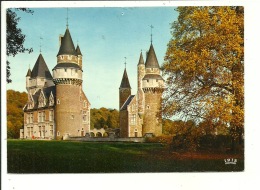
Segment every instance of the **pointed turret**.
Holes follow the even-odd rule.
[[[125,68],[121,83],[119,90],[119,111],[123,105],[128,98],[131,94],[131,88],[128,77],[126,70]]]
[[[130,88],[131,90],[131,88],[128,77],[126,70],[125,68],[124,72],[121,83],[120,88]]]
[[[138,83],[137,84],[138,88],[137,92],[138,108],[138,113],[140,118],[142,118],[144,110],[144,93],[142,87],[142,80],[145,75],[145,66],[143,57],[142,52],[141,52],[137,68],[138,81],[137,81]]]
[[[41,53],[39,54],[41,55],[39,55],[37,60],[32,70],[31,74],[31,78],[41,77],[44,78],[48,79],[52,79],[52,76],[49,70],[43,57]]]
[[[34,66],[32,70],[28,69],[26,77],[26,88],[28,92],[29,95],[29,93],[33,94],[35,91],[35,90],[43,88],[54,85],[53,82],[53,78],[42,55],[41,53],[40,53]]]
[[[76,50],[76,55],[81,55],[82,57],[81,49],[80,51],[79,45],[77,45]]]
[[[26,77],[31,77],[31,69],[29,68],[27,72]]]
[[[143,57],[142,52],[141,52],[139,60],[138,65],[142,65],[143,64],[144,66],[144,61]]]
[[[76,51],[68,28],[67,28],[64,35],[61,40],[61,43],[60,48],[58,54],[59,55],[76,55]]]
[[[154,49],[153,45],[151,44],[147,57],[145,65],[146,68],[160,68],[158,62]]]

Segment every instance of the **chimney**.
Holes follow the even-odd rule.
[[[63,38],[63,35],[60,34],[59,37],[59,48],[61,46],[61,42]]]

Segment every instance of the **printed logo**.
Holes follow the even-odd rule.
[[[236,164],[237,163],[237,159],[231,158],[227,158],[229,159],[224,159],[224,161],[226,165],[229,164]]]

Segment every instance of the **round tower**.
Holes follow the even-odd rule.
[[[56,98],[55,119],[56,123],[55,136],[56,139],[62,139],[65,135],[78,136],[78,129],[81,124],[82,117],[81,110],[81,97],[82,72],[83,72],[81,67],[79,64],[78,58],[68,27],[65,33],[61,40],[60,48],[57,57],[57,65],[53,69],[53,80],[56,87]]]
[[[141,52],[139,60],[137,67],[138,84],[137,85],[138,89],[137,91],[138,107],[138,114],[140,118],[143,118],[144,110],[144,93],[142,87],[142,80],[145,75],[145,66],[143,58],[142,52]]]
[[[160,69],[156,55],[152,44],[151,44],[147,57],[145,65],[145,75],[142,80],[142,90],[143,88],[145,102],[144,107],[143,128],[143,136],[147,135],[147,134],[151,135],[152,134],[155,136],[160,136],[162,133],[162,122],[161,111],[162,95],[164,88],[164,80],[161,76],[160,73]]]

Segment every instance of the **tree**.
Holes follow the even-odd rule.
[[[6,27],[7,25],[6,31],[7,39],[6,37],[7,43],[7,56],[11,56],[15,57],[18,53],[23,53],[27,52],[30,53],[34,50],[31,48],[25,48],[24,45],[25,37],[26,37],[23,33],[22,35],[22,31],[18,26],[18,22],[20,21],[20,17],[17,17],[17,15],[14,11],[13,9],[7,9],[6,16]],[[12,81],[10,78],[11,74],[10,69],[10,63],[7,59],[7,64],[6,68],[7,74],[7,83],[11,83]],[[18,10],[23,11],[27,13],[33,14],[33,11],[29,9],[25,8],[18,8],[14,10]]]
[[[166,83],[167,87],[164,94],[163,107],[163,113],[165,117],[171,117],[175,115],[181,116],[188,120],[192,119],[197,123],[204,122],[213,130],[219,126],[225,126],[235,130],[233,131],[244,131],[239,129],[243,129],[244,125],[244,42],[244,12],[243,7],[226,7],[177,7],[179,13],[178,20],[172,23],[172,38],[169,42],[163,66],[163,72],[167,79]],[[232,134],[234,138],[243,136],[235,132]]]
[[[99,129],[104,127],[113,128],[118,128],[119,126],[119,114],[118,110],[114,109],[110,109],[104,108],[103,107],[99,109],[94,108],[90,110],[92,111],[90,112],[91,116],[91,128],[97,128]]]
[[[23,108],[27,101],[27,94],[24,92],[20,92],[12,90],[8,90],[7,93],[7,137],[10,138],[19,138],[20,129],[23,128],[24,119]]]

